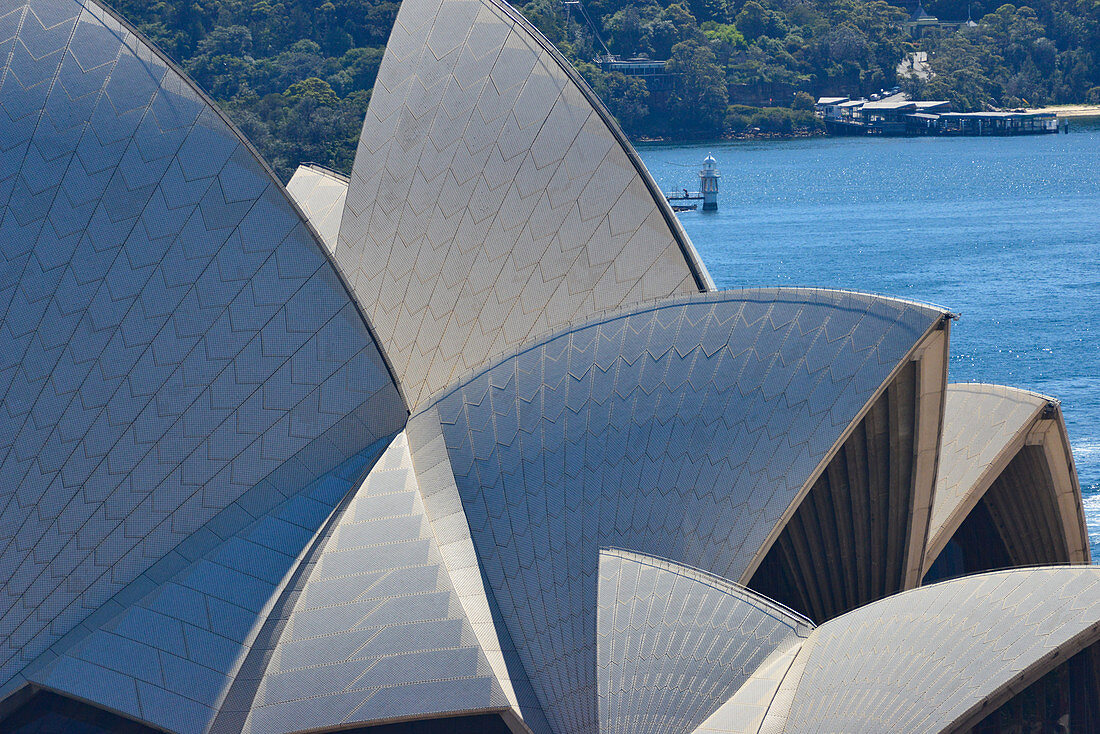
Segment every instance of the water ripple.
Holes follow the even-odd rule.
[[[719,286],[801,285],[845,288],[896,295],[943,305],[963,314],[951,331],[950,379],[954,381],[996,382],[1035,390],[1062,400],[1083,492],[1094,557],[1100,556],[1100,300],[1100,121],[1075,121],[1070,134],[1027,138],[893,139],[826,139],[682,146],[647,145],[639,151],[663,189],[697,188],[693,167],[713,151],[722,173],[719,212],[685,212],[681,220]]]

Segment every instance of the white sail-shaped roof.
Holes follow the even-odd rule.
[[[938,308],[844,292],[776,289],[719,293],[633,310],[566,330],[481,371],[410,420],[410,433],[426,422],[440,426],[458,489],[449,506],[463,509],[480,563],[551,725],[560,732],[597,730],[594,645],[598,549],[609,546],[624,547],[690,564],[729,579],[740,579],[807,489],[811,477],[867,405],[926,335],[938,329],[944,315]]]
[[[261,486],[261,496],[291,497],[402,426],[407,414],[370,330],[320,242],[250,147],[196,88],[124,23],[92,0],[31,0],[4,3],[0,15],[0,138],[3,142],[0,189],[0,499],[0,686],[7,692],[25,682],[24,671],[43,654],[58,655],[114,613],[142,596],[186,560],[179,548],[206,548],[221,531],[246,525],[239,503]],[[110,679],[101,659],[80,675]]]
[[[762,731],[807,732],[844,731],[936,732],[966,730],[1043,674],[1100,639],[1100,569],[1093,567],[1055,567],[988,573],[922,587],[867,606],[818,627],[803,646],[779,693],[790,697],[789,715],[776,706],[778,719],[766,720]]]
[[[852,292],[768,288],[717,293],[659,191],[603,107],[552,46],[502,0],[404,0],[377,84],[350,183],[315,166],[300,169],[289,194],[211,103],[135,31],[93,0],[0,1],[0,672],[0,730],[51,705],[143,727],[189,734],[279,734],[399,724],[426,731],[598,734],[619,731],[937,730],[971,724],[1071,655],[1081,662],[1100,636],[1100,579],[1091,567],[1029,570],[964,578],[862,605],[920,581],[929,519],[942,535],[990,475],[1007,476],[1013,507],[1026,507],[1031,479],[1043,480],[1066,529],[1080,518],[1080,497],[1061,417],[1052,405],[950,419],[942,506],[931,507],[945,384],[948,314],[936,307]],[[772,575],[785,599],[817,598],[821,628],[740,586]],[[1001,457],[1023,444],[1002,472]]]
[[[1089,562],[1089,544],[1068,435],[1057,401],[1036,393],[1003,386],[967,383],[948,385],[939,469],[933,505],[925,567],[929,569],[979,503],[985,501],[997,531],[1007,536],[1006,555],[1018,565],[1060,562]],[[1023,536],[1035,535],[1034,542],[1023,543]]]
[[[459,376],[531,338],[595,314],[628,304],[714,288],[670,207],[608,113],[555,48],[506,3],[493,0],[410,0],[402,3],[372,95],[350,182],[335,256],[383,342],[411,410]]]
[[[500,647],[482,647],[486,637],[475,632],[470,614],[461,602],[456,582],[424,504],[421,480],[414,467],[407,437],[403,431],[390,444],[365,481],[348,500],[303,570],[285,609],[268,620],[267,652],[246,662],[235,684],[242,694],[230,704],[245,721],[244,733],[333,728],[471,712],[500,712],[528,720],[535,731],[546,731],[520,665],[509,670]],[[232,717],[227,704],[222,715]]]
[[[619,549],[600,550],[597,626],[597,670],[601,734],[655,734],[659,732],[689,732],[742,687],[771,654],[797,646],[813,629],[811,622],[743,587],[684,565]]]

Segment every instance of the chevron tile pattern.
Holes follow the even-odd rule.
[[[492,0],[409,0],[403,2],[375,85],[353,169],[335,257],[378,333],[412,410],[463,373],[571,321],[629,304],[713,287],[678,222],[640,163],[611,129],[551,46],[513,10]]]
[[[1019,675],[1078,636],[1087,633],[1094,642],[1100,635],[1100,567],[1064,567],[997,572],[941,583],[900,594],[849,613],[817,628],[800,653],[807,656],[788,720],[776,729],[795,734],[802,732],[845,731],[944,732],[986,697],[1004,689]]]
[[[405,433],[391,443],[342,513],[317,555],[304,570],[294,603],[289,608],[254,699],[245,732],[266,732],[335,727],[352,723],[504,708],[510,705],[467,621],[423,505]]]
[[[209,729],[257,634],[291,575],[329,517],[377,459],[385,444],[379,442],[287,498],[279,490],[281,475],[260,490],[248,492],[126,589],[133,602],[118,597],[53,647],[44,664],[30,668],[27,680],[85,700],[90,700],[143,721],[183,734],[199,734]]]
[[[287,191],[319,235],[323,243],[330,252],[335,252],[340,224],[348,189],[348,180],[334,172],[319,166],[307,164],[298,168],[287,185]]]
[[[93,0],[0,0],[0,729],[21,700],[91,706],[179,734],[252,734],[341,729],[446,716],[433,726],[499,724],[545,734],[892,730],[930,733],[972,720],[982,701],[1001,701],[1056,660],[1100,639],[1100,569],[1084,566],[985,574],[926,587],[849,612],[819,628],[742,586],[810,486],[887,383],[919,371],[911,356],[946,343],[942,309],[852,292],[770,288],[717,293],[667,204],[605,111],[553,47],[502,0],[404,0],[378,78],[350,182],[315,166],[298,170],[287,192],[200,92],[126,24]],[[1042,439],[1011,483],[1013,508],[1033,509],[1040,469],[1050,469],[1050,544],[1080,516],[1080,496],[1061,421],[1037,420],[1047,399],[1012,390],[964,386],[949,401],[935,521],[946,522],[1021,431]]]
[[[934,537],[940,534],[959,505],[1010,443],[1023,437],[1018,436],[1039,416],[1052,399],[1032,392],[994,385],[970,384],[951,384],[946,391],[944,426],[929,536]]]
[[[779,648],[749,676],[748,680],[725,702],[698,727],[694,730],[693,734],[761,734],[765,719],[770,714],[775,715],[780,688],[789,675],[793,678],[797,675],[797,671],[792,672],[792,667],[803,645],[800,640],[788,647]]]
[[[703,295],[578,326],[523,351],[478,374],[435,403],[461,502],[484,573],[554,731],[597,732],[595,623],[598,549],[609,545],[665,557],[737,580],[810,476],[848,426],[908,352],[944,315],[938,310],[899,301],[841,292],[776,289]]]
[[[405,411],[375,343],[322,249],[261,162],[198,93],[139,38],[98,5],[80,0],[0,1],[0,245],[0,627],[0,682],[7,681],[172,550],[293,457],[309,450],[278,490],[290,495],[403,425]]]
[[[450,463],[437,411],[430,408],[411,418],[406,430],[425,510],[462,606],[484,652],[514,710],[518,711],[526,726],[535,734],[551,731],[495,599],[481,568]]]
[[[773,652],[796,645],[809,634],[814,625],[773,602],[725,580],[676,563],[617,549],[600,550],[597,625],[597,666],[601,734],[651,734],[692,731],[742,687]]]

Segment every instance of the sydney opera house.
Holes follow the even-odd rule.
[[[719,291],[656,185],[603,106],[552,46],[503,0],[404,0],[381,67],[350,179],[307,165],[284,188],[234,127],[172,63],[96,0],[0,0],[0,732],[254,733],[311,732],[566,734],[788,732],[1084,732],[1100,730],[1100,568],[1092,567],[1078,482],[1059,402],[1021,389],[947,382],[951,312],[935,306],[852,292],[783,288]]]

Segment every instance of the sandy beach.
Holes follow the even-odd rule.
[[[1028,109],[1029,112],[1055,112],[1059,118],[1093,117],[1100,117],[1100,105],[1058,105],[1045,107]]]

